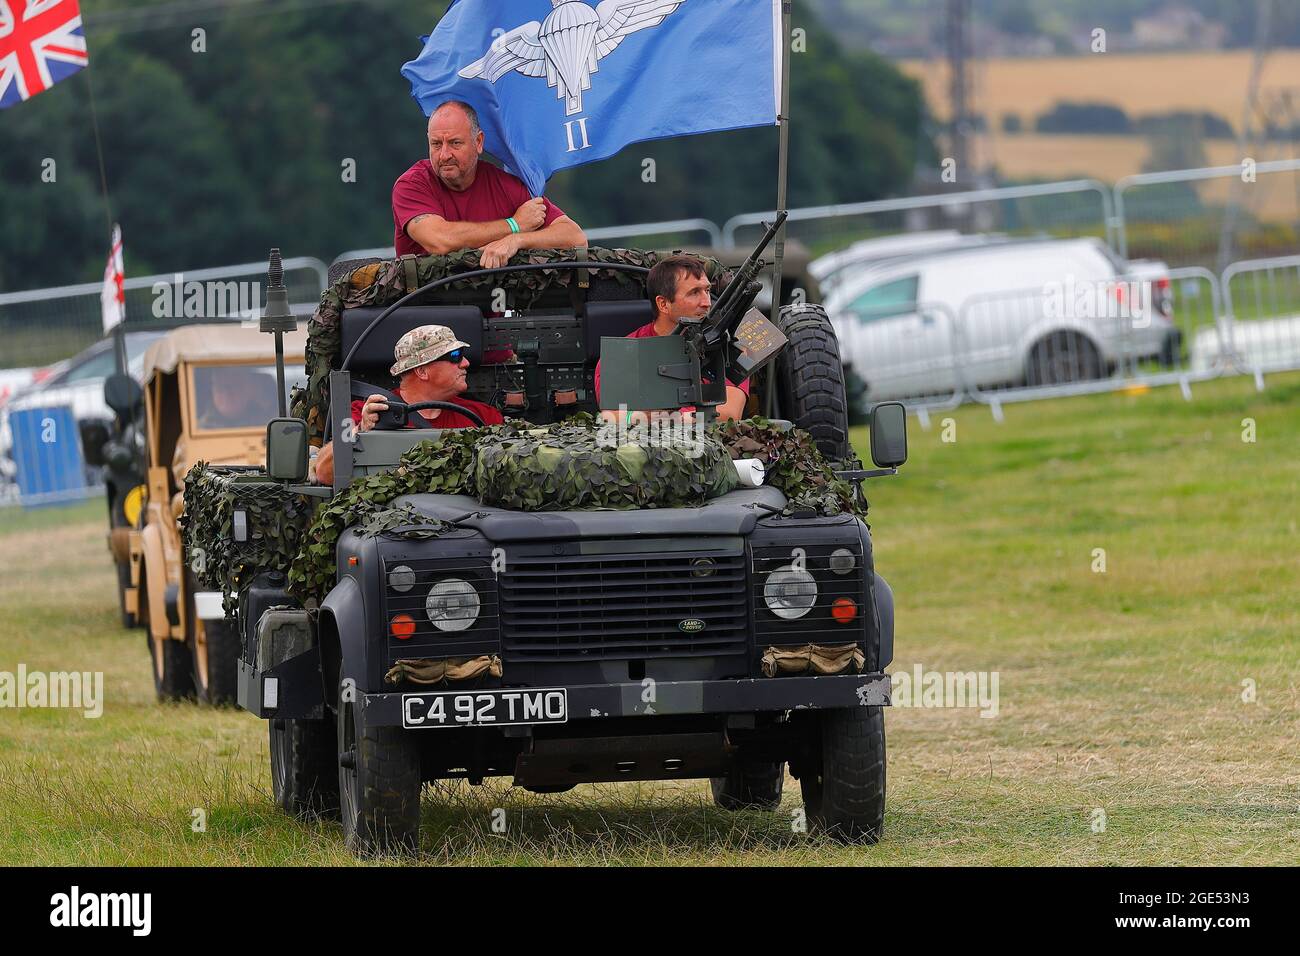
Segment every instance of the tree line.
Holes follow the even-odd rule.
[[[109,216],[123,224],[128,275],[163,273],[263,259],[269,247],[329,260],[346,249],[389,244],[393,238],[389,192],[396,177],[426,153],[423,117],[399,71],[447,5],[368,0],[237,16],[244,7],[202,7],[190,17],[168,16],[149,29],[114,27],[113,13],[141,9],[133,0],[85,1],[91,67],[0,116],[0,292],[98,280],[107,250]],[[804,4],[795,6],[800,50],[793,58],[790,199],[792,206],[878,198],[904,192],[918,163],[936,163],[919,85],[873,54],[843,51]],[[547,194],[580,222],[590,227],[699,216],[715,219],[774,206],[777,132],[763,128],[636,145],[610,160],[555,175]],[[106,209],[92,120],[92,92],[109,198]]]

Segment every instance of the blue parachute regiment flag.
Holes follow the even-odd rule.
[[[779,114],[782,51],[780,0],[603,0],[594,4],[580,0],[455,0],[415,58],[401,68],[426,116],[447,100],[461,100],[476,108],[485,137],[485,148],[539,196],[554,171],[612,157],[627,145],[648,140],[775,124]]]

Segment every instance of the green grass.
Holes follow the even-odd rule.
[[[712,809],[704,782],[586,786],[561,796],[535,796],[498,783],[425,788],[423,862],[491,864],[1070,864],[1294,864],[1300,856],[1300,568],[1300,375],[1270,377],[1262,394],[1245,377],[1194,386],[1190,403],[1176,389],[1009,406],[1001,426],[979,406],[935,416],[929,432],[912,426],[912,458],[898,477],[869,483],[877,564],[898,595],[897,655],[892,669],[998,670],[1000,714],[985,720],[975,710],[894,708],[887,716],[889,788],[885,839],[873,848],[845,848],[791,830],[799,789],[790,779],[780,812],[728,814]],[[0,711],[0,864],[350,864],[336,823],[298,824],[270,804],[265,724],[239,711],[155,704],[142,635],[118,629],[112,576],[98,510],[85,505],[0,524],[0,670],[103,670],[108,703],[98,721],[63,711]],[[206,833],[190,829],[195,808],[207,812]],[[1257,442],[1241,441],[1244,418],[1255,421]],[[1106,549],[1106,573],[1092,571],[1096,548]],[[496,808],[505,810],[506,834],[491,829]],[[1107,815],[1103,833],[1089,826],[1097,808]],[[1242,702],[1245,680],[1254,681],[1256,702]],[[956,442],[945,442],[944,417],[954,420]]]

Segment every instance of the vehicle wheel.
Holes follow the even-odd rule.
[[[196,695],[201,702],[213,705],[235,704],[237,698],[238,660],[241,650],[238,629],[232,621],[202,620],[191,617],[188,643],[192,665],[192,677]]]
[[[194,698],[194,689],[192,679],[189,648],[183,642],[169,638],[157,639],[146,632],[146,643],[149,648],[153,669],[156,695],[159,701],[167,701]]]
[[[885,742],[882,706],[827,710],[820,713],[809,763],[799,779],[808,822],[815,828],[843,842],[876,843],[882,834],[886,791]]]
[[[1077,333],[1061,331],[1053,333],[1037,342],[1030,351],[1027,366],[1026,381],[1029,386],[1044,386],[1099,379],[1103,377],[1103,366],[1096,346],[1086,337]]]
[[[742,810],[746,809],[775,810],[780,805],[785,773],[785,762],[769,762],[737,760],[727,776],[711,778],[711,787],[715,805],[726,810]]]
[[[779,353],[773,366],[777,401],[781,416],[812,435],[823,455],[829,459],[842,460],[849,456],[848,417],[844,375],[836,335],[824,307],[812,304],[798,304],[782,307],[778,316],[780,328],[790,343]]]
[[[275,802],[288,813],[299,819],[310,819],[321,816],[337,818],[339,814],[339,772],[335,730],[328,720],[273,719],[268,721],[271,776]]]
[[[130,585],[130,562],[116,563],[118,582],[119,606],[123,628],[132,629],[138,626],[138,619],[136,614],[131,613],[126,610],[126,592]]]
[[[168,701],[192,698],[194,694],[189,648],[184,642],[167,638],[154,638],[149,628],[147,612],[141,617],[145,624],[145,636],[151,659],[156,695],[159,701]],[[147,608],[148,594],[143,563],[140,570],[140,587],[138,593],[138,607]]]
[[[372,727],[360,733],[355,702],[342,700],[341,692],[338,708],[337,758],[343,831],[348,848],[361,856],[394,851],[413,851],[418,844],[421,778],[418,748],[408,732],[399,727]]]

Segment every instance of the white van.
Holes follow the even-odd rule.
[[[825,306],[834,324],[846,363],[866,384],[870,401],[950,394],[960,389],[1055,384],[1109,376],[1121,359],[1159,358],[1169,364],[1177,359],[1180,336],[1173,323],[1166,265],[1154,261],[1125,263],[1097,238],[1041,239],[942,248],[881,262],[854,274],[827,297]]]

